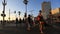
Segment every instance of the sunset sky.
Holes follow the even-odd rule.
[[[11,20],[14,20],[15,18],[14,10],[15,11],[17,11],[16,15],[17,13],[17,18],[18,16],[18,11],[21,11],[21,19],[24,15],[25,9],[25,4],[24,6],[23,0],[6,0],[7,3],[5,13],[6,15],[5,20],[8,20],[9,14],[9,8],[10,10],[11,16]],[[31,12],[33,9],[33,15],[36,16],[38,15],[39,10],[41,10],[41,5],[43,1],[50,1],[51,3],[51,5],[52,9],[59,8],[60,6],[60,0],[27,0],[29,1],[27,7],[28,5],[27,10],[28,8],[27,12],[28,10],[28,14],[31,14],[30,10]],[[1,13],[2,15],[3,8],[2,1],[4,0],[0,0],[0,20],[2,20]]]

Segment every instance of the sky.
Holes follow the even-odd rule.
[[[23,18],[24,17],[25,9],[25,3],[24,5],[23,0],[6,0],[7,4],[6,6],[5,13],[6,15],[5,20],[8,20],[9,14],[9,8],[10,10],[10,14],[11,20],[13,20],[17,17],[18,17],[18,12],[19,10],[21,13],[20,17]],[[42,2],[47,1],[47,2],[50,1],[51,3],[51,5],[52,9],[59,8],[60,6],[60,0],[28,0],[27,9],[28,12],[26,13],[31,14],[30,10],[31,11],[33,12],[33,16],[37,16],[39,11],[40,9],[41,11],[42,5],[41,7]],[[2,16],[1,16],[3,9],[2,1],[4,0],[0,0],[0,20],[2,20]],[[15,17],[14,11],[16,11],[16,14],[17,16]]]

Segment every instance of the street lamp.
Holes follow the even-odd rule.
[[[10,22],[10,8],[9,10],[9,24]]]
[[[24,18],[25,17],[27,17],[27,8],[28,0],[24,0],[23,2],[26,6],[26,10]]]
[[[2,2],[3,6],[3,10],[1,15],[3,18],[3,27],[5,24],[4,22],[6,14],[5,13],[5,7],[7,4],[5,0]]]

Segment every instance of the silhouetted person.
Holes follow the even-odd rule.
[[[19,21],[20,25],[22,21],[20,17]]]
[[[33,22],[32,21],[31,15],[28,15],[28,29],[29,31],[31,27]]]
[[[18,18],[16,18],[16,28],[18,25],[17,26],[18,23]]]
[[[39,22],[39,27],[42,34],[43,32],[43,27],[44,21],[43,17],[41,13],[41,9],[39,12],[39,16],[38,14],[37,18]]]
[[[1,25],[3,23],[2,19],[1,21]]]
[[[24,17],[23,19],[23,24],[24,22]]]

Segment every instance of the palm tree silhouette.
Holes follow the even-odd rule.
[[[15,16],[16,18],[16,11],[14,11]]]
[[[18,12],[19,18],[20,20],[20,16],[21,12],[19,10]]]

